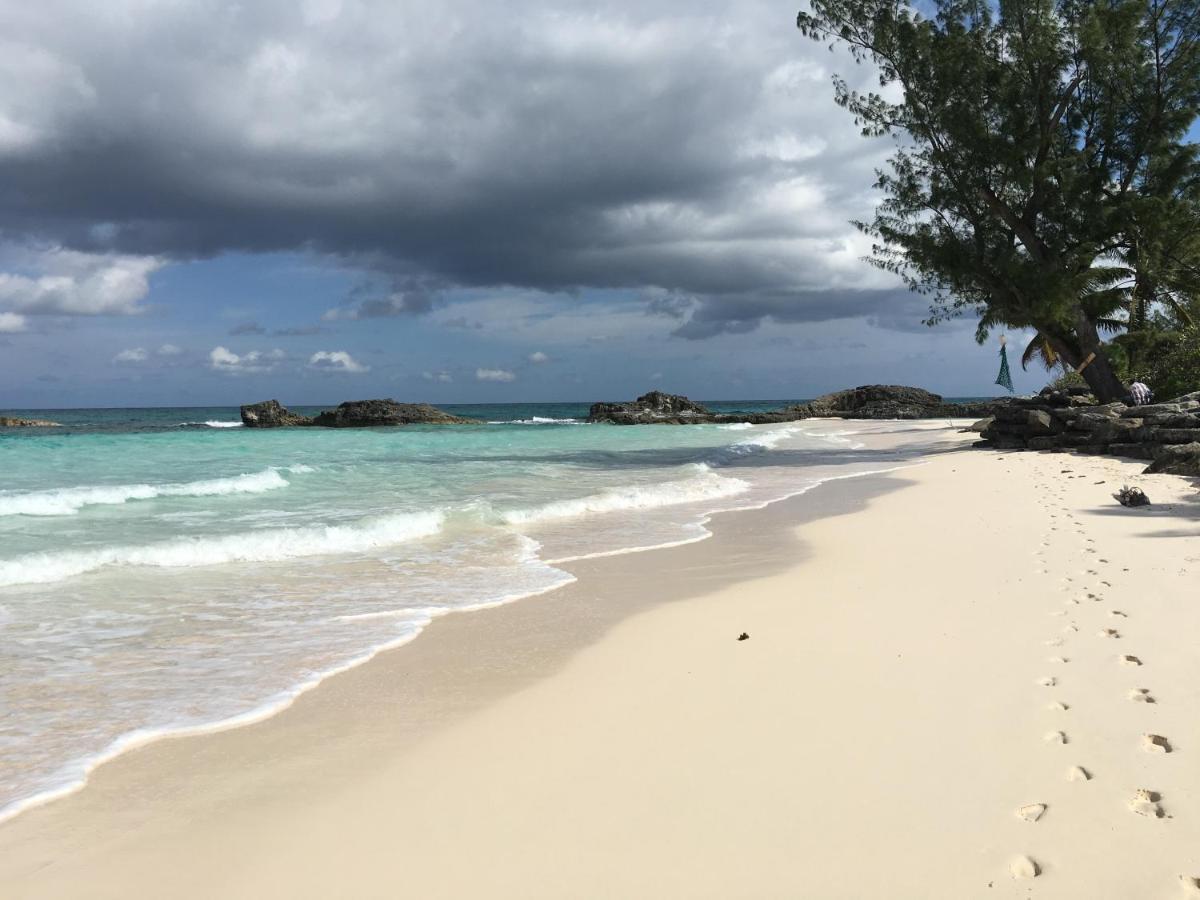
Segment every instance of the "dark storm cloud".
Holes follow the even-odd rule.
[[[866,189],[882,148],[863,140],[831,99],[828,53],[796,34],[791,6],[767,2],[626,0],[601,7],[573,0],[548,4],[519,0],[493,16],[464,1],[267,0],[241,5],[60,2],[25,8],[4,25],[11,52],[0,68],[0,234],[90,252],[182,260],[225,252],[307,249],[355,266],[449,287],[509,286],[554,291],[588,288],[662,291],[656,314],[682,316],[684,295],[698,304],[678,333],[690,338],[753,328],[767,316],[800,322],[867,312],[891,283],[857,261],[865,248],[846,221],[870,208]],[[424,314],[433,308],[438,292],[419,285],[351,298],[329,317],[357,319]]]

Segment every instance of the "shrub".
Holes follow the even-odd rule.
[[[1200,328],[1193,328],[1178,334],[1178,339],[1157,356],[1147,362],[1145,373],[1145,381],[1154,392],[1157,399],[1166,400],[1200,390]]]

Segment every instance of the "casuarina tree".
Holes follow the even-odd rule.
[[[1129,308],[1131,288],[1120,271],[1151,241],[1163,243],[1150,227],[1187,218],[1191,198],[1177,187],[1195,165],[1195,149],[1185,137],[1200,108],[1200,3],[1190,0],[812,0],[796,23],[806,37],[847,48],[854,59],[877,69],[879,90],[856,91],[844,77],[834,77],[835,95],[868,136],[893,135],[897,148],[876,182],[884,196],[871,222],[855,223],[875,238],[872,261],[931,296],[931,323],[968,311],[980,315],[979,340],[993,327],[1034,328],[1056,356],[1081,372],[1101,402],[1121,398],[1125,391],[1106,353],[1101,331]]]

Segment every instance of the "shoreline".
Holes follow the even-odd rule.
[[[864,473],[827,476],[817,483],[766,501],[707,511],[695,524],[706,533],[676,541],[566,557],[541,560],[544,564],[560,569],[569,577],[558,584],[473,605],[441,610],[416,632],[387,640],[329,669],[314,673],[304,680],[281,691],[251,708],[222,719],[200,724],[143,728],[123,734],[107,746],[69,768],[75,773],[69,782],[13,802],[0,809],[0,828],[32,810],[60,801],[86,789],[94,773],[127,754],[161,741],[209,736],[261,723],[286,711],[303,696],[350,670],[369,664],[380,655],[405,648],[426,633],[433,624],[445,617],[460,613],[471,614],[524,601],[561,590],[575,583],[579,577],[569,569],[576,563],[672,549],[710,540],[714,534],[708,527],[714,518],[730,514],[758,511],[795,499],[831,482],[872,477],[921,463],[905,461],[892,466]],[[822,435],[827,438],[846,440],[841,436],[861,434],[859,430],[850,429]],[[913,430],[913,434],[940,430],[925,423]]]
[[[671,714],[671,707],[655,707],[647,720],[639,708],[656,698],[659,688],[643,678],[635,682],[643,687],[631,694],[623,676],[623,666],[613,667],[614,658],[628,660],[631,668],[682,661],[698,674],[724,657],[725,641],[732,641],[736,631],[749,630],[751,642],[731,645],[742,657],[757,659],[758,649],[771,647],[781,622],[795,614],[779,608],[780,592],[802,584],[801,594],[807,596],[809,587],[838,598],[834,604],[804,602],[803,619],[828,620],[831,637],[848,638],[846,622],[856,623],[857,641],[872,633],[873,641],[889,643],[899,634],[909,639],[926,631],[896,616],[903,613],[890,605],[869,607],[866,599],[837,587],[837,579],[850,578],[849,585],[887,573],[838,572],[835,556],[845,556],[845,541],[829,543],[832,535],[879,534],[884,514],[908,516],[903,497],[933,495],[959,503],[958,493],[979,497],[1001,495],[1007,487],[1013,495],[1038,497],[1030,482],[1063,468],[1103,474],[1128,474],[1138,464],[1048,454],[1022,454],[1015,457],[967,449],[964,437],[961,442],[962,453],[933,454],[932,463],[906,473],[863,475],[833,489],[828,484],[759,510],[719,513],[710,527],[712,538],[650,553],[582,560],[562,566],[578,578],[571,586],[520,602],[475,612],[469,616],[446,616],[435,621],[423,633],[424,638],[391,653],[379,653],[372,661],[321,682],[322,691],[310,691],[282,712],[256,724],[201,736],[159,741],[137,748],[97,770],[90,785],[75,794],[28,811],[0,826],[0,881],[10,881],[20,888],[15,896],[126,896],[133,889],[162,892],[174,865],[220,859],[229,866],[221,896],[261,896],[290,883],[292,896],[321,896],[318,884],[328,891],[338,876],[317,859],[309,860],[278,843],[286,835],[303,838],[308,851],[317,857],[331,852],[330,864],[364,840],[370,843],[386,820],[387,831],[426,841],[406,826],[403,810],[371,809],[362,791],[389,790],[398,779],[406,790],[396,795],[408,803],[409,794],[428,780],[452,793],[460,781],[473,782],[473,772],[455,770],[453,762],[438,762],[449,742],[459,763],[472,758],[474,767],[483,763],[454,741],[463,733],[494,733],[503,715],[516,715],[515,735],[502,729],[498,733],[508,740],[520,739],[529,723],[519,724],[532,708],[542,713],[553,707],[570,719],[575,705],[588,696],[594,701],[618,701],[621,718],[628,714],[633,734],[625,735],[620,725],[611,739],[620,743],[636,736],[636,727],[654,730],[658,719]],[[851,644],[839,652],[822,644],[806,645],[805,654],[823,658],[832,668],[828,694],[811,684],[799,692],[780,684],[781,666],[806,668],[805,658],[776,657],[753,681],[753,694],[725,697],[719,693],[724,681],[708,682],[712,702],[750,734],[746,737],[757,753],[769,751],[756,730],[771,725],[759,716],[789,695],[823,724],[822,731],[790,737],[803,747],[799,760],[809,759],[817,771],[842,772],[833,779],[848,794],[841,802],[821,796],[821,784],[806,781],[804,790],[816,792],[812,801],[821,814],[808,824],[837,835],[839,827],[849,827],[837,805],[860,809],[863,803],[885,804],[856,826],[876,835],[878,824],[894,824],[897,811],[915,820],[913,827],[940,827],[928,821],[929,811],[902,806],[892,810],[888,792],[899,790],[896,784],[879,782],[870,766],[896,767],[884,756],[870,763],[872,742],[858,741],[849,761],[827,755],[835,747],[850,750],[840,739],[826,748],[829,739],[842,731],[847,738],[859,730],[878,730],[881,724],[861,717],[870,710],[831,704],[843,692],[846,700],[875,698],[876,703],[893,689],[887,682],[862,682],[863,673],[838,662],[842,652],[857,659],[860,666],[883,666],[886,654],[861,659],[863,649]],[[1024,896],[1023,882],[1009,880],[1004,859],[979,860],[978,854],[965,861],[979,870],[956,871],[965,867],[961,859],[949,867],[956,872],[933,873],[920,893],[908,857],[893,858],[892,850],[869,843],[871,854],[885,858],[895,874],[894,889],[885,896],[976,896],[971,892],[983,886],[974,876],[986,873],[997,887],[1020,887]],[[947,706],[945,713],[928,708],[914,696],[892,714],[884,707],[873,712],[900,730],[888,738],[888,730],[875,737],[893,741],[913,728],[890,717],[900,713],[922,721],[925,716],[949,715],[962,736],[947,732],[938,738],[960,744],[974,729],[993,725],[961,705],[967,685],[926,684],[937,696],[929,697]],[[498,861],[491,850],[469,841],[463,849],[470,859],[471,846],[487,863],[482,867],[494,877],[498,871],[504,873],[495,896],[523,896],[509,876],[532,877],[525,845],[502,838],[499,843],[516,861]],[[928,573],[926,591],[934,596],[914,595],[900,585],[897,599],[914,606],[912,616],[929,626],[949,613],[955,620],[966,612],[937,607],[942,612],[932,617],[919,615],[923,606],[947,603],[952,596],[943,593],[950,583],[937,570]],[[1163,792],[1169,816],[1175,819],[1173,848],[1181,837],[1196,836],[1195,816],[1187,815],[1189,799],[1196,798],[1200,787],[1186,779]],[[1160,506],[1147,517],[1109,510],[1116,502],[1108,501],[1103,512],[1088,515],[1097,520],[1097,536],[1116,541],[1119,535],[1109,527],[1107,536],[1099,526],[1145,526],[1167,520],[1177,526],[1176,513],[1156,498]],[[589,766],[587,778],[598,782],[598,788],[579,791],[583,810],[605,812],[605,791],[626,796],[624,781],[637,775],[636,770],[597,771]],[[523,786],[516,796],[507,797],[517,808],[486,805],[474,812],[498,830],[498,839],[516,814],[523,830],[536,827],[518,809],[530,791],[541,797],[539,782],[519,781],[519,772],[510,776]],[[1026,749],[1003,744],[1004,771],[972,773],[984,780],[1014,777],[1027,782],[1022,765],[1034,771],[1042,765]],[[766,893],[749,890],[743,896],[782,896],[785,883],[795,886],[795,873],[765,872],[766,882],[756,876],[754,866],[740,875],[745,884],[777,887]],[[1186,704],[1171,696],[1171,688],[1155,678],[1154,691],[1166,705],[1124,704],[1123,714],[1171,711],[1186,713]],[[675,748],[661,764],[637,757],[637,764],[670,781],[675,775],[662,765],[691,770],[673,736],[658,734]],[[1152,496],[1189,497],[1190,486],[1183,478],[1153,476],[1144,480]],[[594,861],[586,863],[574,857],[574,868],[562,873],[554,862],[547,863],[559,880],[542,885],[545,890],[526,894],[531,896],[556,896],[546,885],[556,883],[562,889],[562,877],[597,877]],[[950,548],[971,537],[979,527],[991,528],[979,513],[968,508],[961,535],[938,531],[937,539]],[[391,882],[379,882],[382,871],[370,868],[369,861],[351,896],[390,896],[385,890]],[[714,615],[723,621],[718,645],[705,638],[707,650],[697,657],[692,625],[707,622],[711,626]],[[985,706],[1007,724],[1021,697],[995,694],[995,688],[984,684],[990,699]],[[1200,741],[1178,722],[1166,730],[1177,752],[1165,758],[1173,763]],[[631,641],[636,642],[654,622],[675,624],[655,632],[653,656],[640,663],[638,653],[630,654]],[[413,815],[435,823],[447,795],[413,799]],[[588,679],[576,674],[588,661],[601,657],[603,679],[620,682],[613,687],[616,696],[590,694],[604,686],[596,682],[595,665]],[[903,741],[899,772],[907,772],[910,779],[922,780],[912,765],[929,766],[926,751],[914,753]],[[723,884],[726,892],[739,883],[721,879],[734,874],[723,866],[711,892],[688,880],[693,889],[679,891],[676,896],[721,896],[716,889]],[[704,778],[705,792],[715,791],[725,799],[716,805],[738,819],[738,803],[700,773],[717,774],[703,765],[696,774]],[[1027,512],[1009,514],[1013,534],[1002,538],[1005,553],[1026,541],[1021,517]],[[643,841],[662,841],[662,829],[638,825],[639,816],[656,816],[660,808],[642,810],[630,822]],[[1036,853],[1043,874],[1061,879],[1053,882],[1060,891],[1066,862]],[[1028,476],[1011,482],[1007,473],[997,486],[979,482],[996,464]],[[1058,835],[1059,800],[1051,803],[1054,812],[1041,827],[1020,821],[1018,828],[1043,828],[1034,834]],[[475,790],[506,791],[507,770],[489,770],[491,778],[475,785]],[[213,832],[229,827],[257,842],[253,850],[238,847]],[[842,769],[847,765],[874,786],[874,802],[869,795],[855,796],[853,781]],[[534,704],[534,699],[557,691],[561,695],[569,680],[572,688],[566,696],[567,707]],[[939,775],[959,792],[972,783],[951,765]],[[770,839],[751,845],[735,838],[736,845],[750,858],[774,849]],[[406,860],[425,874],[449,847],[437,843],[429,865],[419,864],[420,852]],[[1064,490],[1090,488],[1090,495],[1109,488],[1095,488],[1093,476],[1078,476],[1082,484],[1061,479]],[[704,745],[692,745],[696,734],[682,726],[678,740],[691,748],[691,756],[710,752]],[[461,889],[423,894],[424,896],[462,896],[463,873],[441,873]],[[929,514],[945,516],[953,508],[918,506],[918,520],[936,524]],[[1133,895],[1095,892],[1099,875],[1087,885],[1092,893],[1072,893],[1069,884],[1062,896],[1114,897]],[[947,483],[948,471],[977,470],[971,481],[955,486]],[[1190,523],[1196,512],[1191,507],[1181,507],[1187,516],[1185,527],[1167,533],[1193,538],[1197,533]],[[970,578],[965,563],[947,559],[943,565],[955,578]],[[1176,581],[1155,582],[1165,595],[1160,605],[1173,597],[1180,572],[1169,573]],[[755,612],[738,614],[728,606],[733,597],[744,595]],[[641,877],[659,886],[658,896],[663,894],[665,871],[641,871]],[[444,811],[451,821],[466,829],[462,808],[452,804]],[[321,823],[333,809],[341,846]],[[835,607],[851,602],[863,608],[849,620]],[[850,894],[835,891],[813,895],[823,897],[864,897],[856,883]],[[697,699],[690,690],[671,699],[688,709]],[[761,827],[795,829],[796,821],[784,826],[765,813]],[[724,747],[726,732],[710,733],[705,725],[705,740]],[[1034,599],[1018,593],[1004,601],[1027,608]],[[1001,822],[1014,821],[1011,808],[989,811]],[[1161,564],[1161,541],[1152,546],[1148,564]],[[179,896],[206,896],[202,885],[189,885]],[[1129,761],[1098,755],[1108,766],[1129,768]],[[1087,848],[1056,846],[1054,852],[1096,854]],[[1154,643],[1156,662],[1163,665],[1169,648]],[[809,871],[807,885],[836,874]],[[808,780],[808,770],[787,769],[787,777]],[[846,864],[844,847],[824,848]],[[325,837],[314,846],[305,837],[310,829]],[[972,646],[984,663],[993,648]],[[968,892],[951,893],[950,883],[972,885]],[[1021,584],[1035,573],[1001,576]],[[274,822],[280,834],[261,833],[264,822]],[[728,840],[750,825],[744,822],[732,832],[720,826]],[[1135,819],[1126,809],[1116,826],[1127,826]],[[1172,681],[1175,688],[1190,683],[1177,670]],[[1037,625],[1061,623],[1038,612]],[[1071,743],[1086,747],[1088,739],[1073,732]],[[1022,562],[1014,555],[1005,556],[1014,573]],[[583,750],[573,744],[563,750],[563,759]],[[1130,846],[1145,855],[1149,850],[1138,838]],[[747,624],[748,617],[774,621],[774,625]],[[820,844],[824,837],[805,831],[805,840]],[[636,891],[609,893],[614,896],[654,896]],[[1169,635],[1182,623],[1159,622]],[[980,785],[967,792],[969,800],[979,801]],[[1045,746],[1034,737],[1034,753],[1047,753]],[[621,873],[606,873],[612,883],[623,883]],[[504,760],[521,769],[522,761],[510,754]],[[1027,883],[1050,889],[1051,878]],[[1184,669],[1193,664],[1179,658],[1170,665]],[[1034,663],[1027,682],[1032,684],[1037,669],[1046,663]],[[297,882],[285,873],[292,868],[303,875]],[[894,538],[900,544],[915,537],[901,533]],[[959,676],[976,687],[969,669]],[[1030,559],[1034,558],[1035,538],[1028,538]],[[298,835],[293,818],[307,823]],[[1149,661],[1145,641],[1136,649]],[[356,813],[346,819],[348,797]],[[1186,569],[1192,559],[1184,555],[1179,564]],[[1097,675],[1101,679],[1113,675],[1110,668]],[[1045,688],[1031,688],[1032,695],[1045,694]],[[1080,702],[1081,715],[1088,716],[1086,702]],[[1141,557],[1123,560],[1131,568]],[[809,552],[810,537],[815,541],[816,553]],[[1182,860],[1178,875],[1190,870]],[[258,824],[249,832],[243,830],[250,821]],[[1077,578],[1073,571],[1057,580]],[[937,758],[940,748],[926,747]],[[869,614],[880,624],[857,616]],[[1143,764],[1153,756],[1134,757]],[[989,890],[987,897],[1008,894]],[[675,646],[681,639],[688,653]],[[970,761],[977,769],[984,760]],[[1130,840],[1119,827],[1120,839]],[[931,804],[938,808],[948,797]],[[897,572],[902,583],[908,573]],[[541,835],[553,844],[555,836]],[[677,871],[671,877],[687,880]],[[680,623],[691,623],[682,633]],[[1124,800],[1114,805],[1124,811]],[[1100,840],[1092,831],[1088,840]],[[785,771],[772,769],[777,778]],[[1101,726],[1085,718],[1094,729]],[[974,752],[987,752],[981,744]]]

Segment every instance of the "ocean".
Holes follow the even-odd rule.
[[[715,511],[755,507],[804,492],[825,481],[904,465],[904,452],[868,452],[835,423],[623,427],[583,424],[583,404],[447,406],[481,425],[355,430],[242,428],[235,408],[189,408],[13,411],[18,415],[58,420],[62,429],[0,429],[0,819],[79,786],[96,763],[157,736],[225,727],[269,715],[327,676],[413,639],[437,615],[486,607],[553,590],[574,579],[562,566],[575,558],[639,551],[703,539]],[[719,411],[759,411],[786,403],[709,403]]]

